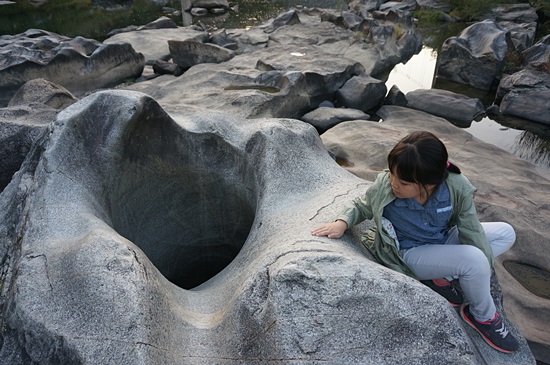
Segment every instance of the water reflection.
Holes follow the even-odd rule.
[[[507,116],[500,116],[494,119],[486,117],[478,121],[474,121],[463,124],[453,123],[467,131],[482,141],[492,144],[534,164],[541,168],[544,174],[550,176],[550,127],[542,124]],[[493,103],[494,97],[493,93],[476,89],[466,85],[435,79],[437,60],[437,52],[432,48],[425,46],[418,55],[413,56],[406,64],[396,65],[389,75],[386,84],[389,90],[395,84],[404,94],[419,89],[429,89],[433,87],[448,90],[479,99],[487,107]]]

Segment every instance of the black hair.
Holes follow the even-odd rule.
[[[448,161],[448,152],[443,142],[432,133],[427,131],[416,131],[402,138],[393,148],[388,155],[388,166],[391,172],[397,175],[399,179],[409,182],[420,184],[427,192],[427,185],[434,185],[439,186],[448,176],[448,172],[461,173],[460,169],[455,165]]]

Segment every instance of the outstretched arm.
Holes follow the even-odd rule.
[[[335,222],[324,224],[312,230],[312,235],[317,236],[326,236],[329,238],[340,238],[344,233],[348,226],[346,222],[342,220],[336,220]]]

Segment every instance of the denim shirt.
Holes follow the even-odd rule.
[[[452,205],[449,190],[445,182],[440,184],[423,206],[415,198],[397,198],[384,207],[383,217],[389,220],[394,227],[399,244],[399,249],[405,249],[427,244],[444,244],[448,236],[449,222],[452,211]]]

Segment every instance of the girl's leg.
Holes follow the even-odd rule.
[[[481,224],[484,229],[485,233],[493,252],[494,258],[509,250],[515,242],[516,236],[515,232],[512,226],[504,222],[483,222]],[[446,244],[460,244],[458,237],[458,231],[456,227],[452,227],[450,231]]]
[[[470,311],[478,321],[486,321],[493,318],[496,310],[490,291],[490,284],[491,270],[488,262],[481,250],[469,245],[460,245],[458,238],[458,231],[456,227],[451,230],[446,245],[430,245],[418,247],[404,251],[403,259],[420,280],[427,280],[445,277],[458,277],[462,290],[470,302]],[[500,222],[482,223],[486,235],[495,257],[505,252],[511,248],[515,241],[516,236],[513,227],[506,223]]]
[[[462,290],[469,301],[472,314],[480,321],[486,321],[492,319],[496,313],[496,309],[490,293],[490,285],[491,269],[488,260],[481,250],[471,245],[451,245],[426,245],[403,250],[403,259],[420,280],[428,280],[451,276],[458,277]]]

